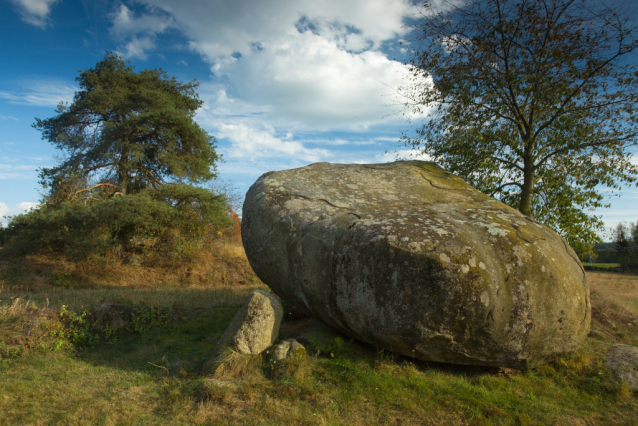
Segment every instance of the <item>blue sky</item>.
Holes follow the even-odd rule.
[[[59,101],[72,101],[78,71],[92,67],[110,50],[122,54],[139,70],[160,67],[183,82],[197,79],[201,84],[197,92],[205,103],[195,120],[218,140],[218,149],[226,161],[219,165],[220,178],[233,181],[242,195],[262,173],[306,165],[318,161],[359,163],[392,162],[396,150],[405,158],[411,152],[398,144],[401,131],[409,126],[401,117],[394,91],[405,83],[404,50],[399,43],[409,36],[404,23],[415,13],[410,0],[272,0],[264,3],[251,0],[147,0],[125,1],[84,0],[12,0],[0,2],[0,216],[18,213],[39,202],[37,168],[54,165],[55,150],[31,125],[35,118],[51,118]],[[611,198],[612,208],[601,212],[608,227],[622,220],[638,221],[638,190],[625,187],[621,198]]]

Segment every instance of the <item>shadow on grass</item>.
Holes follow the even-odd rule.
[[[159,376],[188,379],[207,376],[202,367],[211,357],[216,344],[235,314],[244,302],[244,298],[238,296],[221,305],[192,307],[188,308],[176,306],[173,310],[173,317],[167,325],[154,328],[143,334],[125,332],[109,340],[103,339],[94,345],[77,349],[77,358],[93,365],[100,365],[130,371],[137,371]],[[516,370],[491,367],[464,365],[422,361],[415,358],[401,356],[354,339],[333,330],[328,331],[318,338],[311,333],[285,331],[294,329],[296,323],[309,320],[283,322],[279,340],[292,337],[298,338],[307,349],[309,359],[329,361],[336,359],[347,359],[352,363],[362,363],[370,370],[382,370],[390,366],[407,365],[422,373],[435,372],[471,378],[486,375],[504,377],[520,373]],[[268,354],[262,354],[264,368],[268,366]]]

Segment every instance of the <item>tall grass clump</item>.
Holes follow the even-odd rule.
[[[64,338],[62,325],[59,321],[59,313],[47,308],[40,308],[34,303],[15,296],[7,303],[0,303],[0,359],[21,358],[34,349],[55,350],[63,349],[67,342]]]

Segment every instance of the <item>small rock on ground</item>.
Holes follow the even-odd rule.
[[[638,347],[621,344],[614,344],[607,356],[606,365],[613,369],[622,381],[626,383],[631,389],[638,390]]]
[[[281,360],[298,358],[306,356],[306,350],[304,346],[299,343],[294,339],[288,339],[283,341],[274,347],[271,352],[271,358],[275,361],[281,361]]]

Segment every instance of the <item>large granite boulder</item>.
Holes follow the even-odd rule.
[[[528,369],[576,350],[590,331],[590,297],[584,270],[572,248],[553,231],[475,189],[432,162],[408,161],[373,165],[346,165],[319,163],[298,169],[266,173],[247,191],[242,220],[242,237],[248,259],[256,274],[286,303],[350,336],[400,354],[431,361]]]

